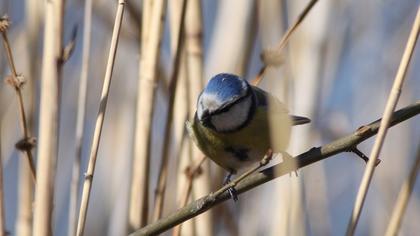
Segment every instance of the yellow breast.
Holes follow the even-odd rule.
[[[202,125],[197,119],[193,122],[192,127],[196,140],[197,144],[204,154],[210,158],[219,165],[229,171],[234,172],[262,159],[268,149],[273,147],[270,141],[270,127],[268,120],[266,108],[257,108],[253,118],[244,128],[233,132],[220,133],[213,130]],[[279,132],[290,132],[285,130],[284,130]],[[282,116],[288,117],[287,113]],[[281,149],[286,147],[278,147]]]

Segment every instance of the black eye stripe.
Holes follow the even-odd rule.
[[[215,115],[223,113],[228,111],[236,104],[237,104],[252,95],[252,92],[251,94],[250,89],[248,89],[247,93],[243,96],[231,102],[224,105],[220,108],[211,112],[210,111],[210,115]]]

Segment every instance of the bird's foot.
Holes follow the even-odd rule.
[[[233,187],[231,187],[227,189],[228,192],[232,200],[233,198],[234,202],[237,202],[238,200],[238,195],[236,189]]]
[[[369,158],[355,146],[356,147],[352,147],[347,150],[347,152],[351,152],[355,154],[367,163],[369,160]],[[375,163],[375,166],[379,165],[381,161],[380,159],[377,159]]]
[[[233,187],[229,187],[227,190],[232,200],[233,198],[234,202],[238,201],[238,195],[236,189]],[[223,185],[227,185],[230,184],[231,180],[231,178],[233,174],[231,171],[225,178],[223,182]]]

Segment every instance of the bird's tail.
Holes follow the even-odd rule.
[[[312,122],[311,121],[310,119],[305,117],[297,116],[292,115],[291,117],[292,123],[292,125],[300,125],[308,123]]]

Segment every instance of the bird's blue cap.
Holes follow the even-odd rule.
[[[211,78],[203,92],[205,94],[212,94],[216,95],[219,100],[223,101],[230,101],[238,99],[246,95],[247,94],[249,85],[246,81],[238,77],[237,75],[225,73],[220,73],[222,74],[218,74]]]

